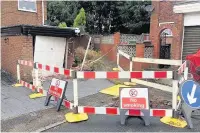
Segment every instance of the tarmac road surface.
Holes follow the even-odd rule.
[[[194,129],[190,129],[186,127],[184,128],[178,128],[172,127],[168,125],[161,123],[158,117],[152,117],[150,120],[150,126],[144,126],[144,124],[142,120],[136,117],[131,117],[126,121],[128,121],[126,125],[121,125],[120,122],[120,116],[116,116],[98,115],[90,115],[88,121],[86,121],[78,123],[65,123],[58,126],[45,131],[46,132],[200,132],[200,120],[194,119],[192,119],[194,125]]]

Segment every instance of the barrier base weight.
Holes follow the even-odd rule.
[[[24,85],[17,83],[11,86],[15,87],[22,87]]]
[[[65,114],[65,117],[66,121],[71,123],[84,121],[87,120],[88,120],[88,115],[85,113],[81,113],[75,114],[71,112],[72,113],[69,113]]]
[[[29,97],[31,99],[39,98],[42,97],[46,96],[40,93],[32,93],[34,94],[30,94]]]
[[[183,119],[174,118],[170,117],[164,117],[160,119],[161,122],[168,125],[179,128],[185,128],[183,127],[187,126],[187,122]]]

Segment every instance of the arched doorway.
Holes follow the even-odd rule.
[[[160,34],[160,49],[159,58],[162,59],[170,59],[171,57],[171,46],[173,38],[172,31],[169,29],[164,29]],[[168,65],[159,65],[159,68],[167,68],[170,66]]]

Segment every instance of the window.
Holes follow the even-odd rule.
[[[35,7],[37,7],[36,2],[36,0],[18,0],[18,10],[30,12],[37,12],[37,8]]]

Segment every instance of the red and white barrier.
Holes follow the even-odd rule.
[[[66,108],[72,109],[75,107],[79,108],[78,109],[78,113],[98,114],[115,115],[120,115],[120,108],[112,107],[98,107],[82,106],[78,106],[78,96],[77,79],[128,79],[172,79],[173,77],[173,71],[132,71],[126,72],[128,71],[117,72],[109,71],[111,72],[93,71],[77,71],[73,76],[75,75],[74,80],[73,78],[74,96],[74,104],[69,101],[64,99],[64,104]],[[67,69],[66,69],[54,66],[46,65],[40,63],[36,63],[36,69],[39,69],[52,72],[72,77],[72,71],[73,70]],[[149,112],[150,116],[159,116],[157,117],[170,116],[170,118],[173,114],[173,109],[150,109]],[[143,116],[143,113],[139,110],[128,110],[126,114],[126,115]],[[36,89],[35,86],[32,85],[20,80],[20,81],[24,86],[34,90]],[[47,91],[43,89],[41,88],[43,87],[38,87],[37,86],[37,91],[45,95],[47,95]],[[34,65],[27,61],[21,61],[20,59],[20,64],[32,66]]]
[[[20,84],[24,85],[23,86],[28,88],[32,90],[33,91],[37,90],[36,89],[36,87],[35,86],[24,81],[20,80]]]
[[[65,99],[63,100],[64,102],[64,106],[68,109],[73,109],[74,104],[69,101]]]
[[[59,74],[61,74],[67,76],[72,76],[72,70],[68,69],[66,69],[54,66],[46,65],[40,63],[36,63],[36,68],[38,68],[38,69],[52,72]]]
[[[170,65],[179,66],[181,65],[182,67],[179,70],[180,72],[183,71],[186,65],[186,62],[182,65],[182,61],[180,60],[162,59],[144,58],[135,57],[131,57],[131,59],[128,58],[130,58],[127,54],[122,51],[118,50],[117,53],[117,64],[121,71],[123,71],[119,64],[119,54],[125,57],[130,61],[130,66],[129,71],[132,71],[132,65],[131,63],[136,62],[144,63],[157,64]],[[132,82],[150,87],[154,87],[153,88],[169,92],[172,92],[172,107],[176,112],[177,108],[177,99],[178,87],[178,83],[177,79],[173,79],[172,73],[170,73],[171,80],[172,78],[173,80],[173,86],[171,87],[157,83],[152,82],[139,79],[140,78],[130,77],[131,81]],[[162,78],[157,78],[155,75],[155,79],[160,79]],[[167,79],[168,77],[164,78],[161,79]],[[188,74],[185,74],[184,72],[184,76]]]
[[[125,72],[127,71],[119,72],[112,72],[114,71],[109,72],[95,71],[96,72],[91,71],[87,72],[89,71],[80,72],[82,71],[77,71],[77,79],[123,79],[130,78],[128,79],[132,78],[143,79],[141,78],[148,79],[171,79],[173,74],[173,72],[171,71],[141,71]]]
[[[18,60],[18,63],[22,65],[33,67],[34,63],[31,61],[22,60]]]
[[[188,79],[188,72],[187,61],[186,61],[179,67],[178,72],[179,77],[180,76],[179,84],[183,83],[184,81]],[[184,76],[180,75],[183,73],[184,73]]]
[[[47,91],[40,87],[38,88],[35,87],[35,86],[24,81],[20,80],[20,84],[24,85],[23,86],[28,88],[32,90],[33,91],[35,91],[37,89],[37,93],[38,92],[44,95],[45,97],[47,95]]]
[[[38,92],[44,95],[45,96],[47,96],[47,91],[40,87],[38,89],[37,87],[37,92]]]
[[[99,107],[83,106],[78,106],[78,113],[96,114],[113,115],[120,115],[120,109],[115,107]],[[172,117],[173,113],[173,110],[171,109],[150,109],[150,116],[157,117],[163,117],[165,116]],[[144,116],[144,115],[141,110],[128,110],[126,114],[126,115],[133,116]],[[69,101],[65,99],[64,102],[65,107],[68,109],[73,109],[73,103],[72,103]]]
[[[179,68],[178,71],[179,76],[181,74],[181,72],[182,74],[185,69],[187,65],[187,64],[186,60]]]

